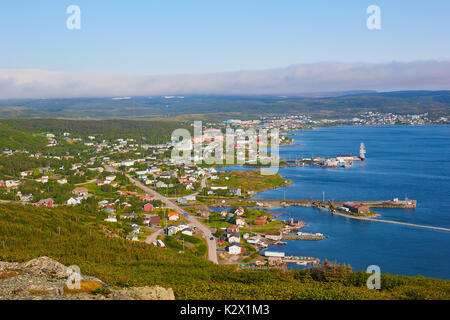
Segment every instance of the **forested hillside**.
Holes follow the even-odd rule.
[[[130,138],[141,139],[143,136],[148,143],[161,143],[169,141],[173,130],[182,127],[189,128],[185,123],[174,121],[165,121],[155,120],[151,121],[137,120],[78,120],[56,119],[0,119],[0,146],[14,148],[21,146],[29,151],[29,146],[36,146],[41,147],[45,146],[46,141],[44,133],[62,134],[68,132],[73,135],[85,137],[89,135],[102,135],[106,138],[110,139],[121,138]]]
[[[75,119],[86,118],[134,118],[171,117],[194,114],[204,114],[215,115],[220,114],[224,117],[256,117],[263,115],[271,115],[301,113],[310,115],[316,118],[329,118],[352,117],[356,114],[369,111],[386,113],[390,112],[400,114],[423,113],[428,112],[433,117],[448,116],[450,109],[450,91],[400,91],[380,93],[369,92],[335,95],[326,97],[258,96],[204,96],[166,97],[135,97],[123,100],[114,100],[110,98],[83,98],[61,99],[23,100],[0,100],[0,118],[71,118]]]

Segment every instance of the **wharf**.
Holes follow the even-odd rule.
[[[315,241],[322,240],[328,237],[322,234],[303,233],[299,234],[287,233],[283,233],[282,238],[284,240],[310,240]]]

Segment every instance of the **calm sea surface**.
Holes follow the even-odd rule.
[[[355,162],[352,168],[325,169],[318,167],[297,167],[281,168],[278,172],[295,183],[289,186],[260,193],[256,197],[271,199],[322,199],[324,191],[326,200],[385,200],[408,197],[419,201],[416,210],[396,209],[374,209],[383,219],[450,228],[450,126],[386,126],[368,127],[346,126],[296,132],[293,136],[295,143],[306,145],[280,147],[280,158],[334,157],[340,154],[358,155],[360,142],[364,142],[367,152],[367,161],[359,163]],[[289,241],[287,245],[270,248],[271,250],[284,251],[288,255],[312,256],[337,262],[350,264],[355,269],[364,270],[370,265],[379,265],[381,272],[408,275],[420,275],[450,279],[450,232],[441,231],[377,222],[363,221],[332,215],[326,212],[313,208],[292,207],[273,210],[273,212],[285,212],[281,219],[293,218],[303,220],[311,226],[302,230],[306,232],[320,232],[330,237],[321,241]],[[242,169],[238,166],[226,169]]]

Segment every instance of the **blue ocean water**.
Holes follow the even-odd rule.
[[[301,145],[280,147],[280,157],[293,159],[303,157],[333,157],[340,154],[349,154],[358,155],[360,143],[364,142],[367,152],[367,160],[361,163],[355,162],[352,168],[344,168],[326,169],[318,167],[298,167],[280,168],[279,173],[293,181],[292,185],[258,194],[257,198],[278,199],[322,199],[323,191],[327,200],[388,200],[397,197],[402,199],[406,196],[419,201],[416,209],[374,209],[383,219],[450,228],[450,126],[441,126],[379,126],[369,127],[347,126],[324,128],[307,131],[298,131],[293,137],[296,143]],[[370,265],[378,265],[382,272],[395,274],[418,275],[450,279],[450,232],[377,222],[363,221],[333,215],[313,208],[292,207],[273,210],[275,212],[285,212],[282,219],[291,217],[305,221],[310,225],[304,232],[320,232],[330,237],[321,241],[289,241],[287,245],[271,249],[285,252],[289,255],[313,256],[322,259],[350,264],[354,269],[364,270]]]

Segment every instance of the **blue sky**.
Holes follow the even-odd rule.
[[[176,73],[196,73],[270,69],[299,64],[329,61],[342,62],[365,62],[384,63],[392,61],[404,62],[445,58],[450,58],[450,1],[380,1],[376,0],[300,1],[229,0],[225,1],[173,0],[156,1],[52,0],[1,0],[0,5],[0,69],[37,69],[67,72],[105,72],[141,75]],[[82,11],[82,30],[72,32],[66,28],[66,8],[72,4],[79,5]],[[366,29],[366,8],[372,4],[380,5],[382,30],[376,31]]]

